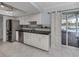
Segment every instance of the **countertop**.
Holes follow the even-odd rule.
[[[49,35],[50,33],[50,31],[43,31],[45,30],[41,31],[43,30],[38,30],[26,29],[17,29],[19,30],[15,30],[18,31],[23,32],[34,33],[38,34]]]

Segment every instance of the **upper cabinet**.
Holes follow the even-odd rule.
[[[50,14],[47,13],[49,12],[45,12],[45,11],[41,13],[41,24],[45,25],[46,26],[50,26],[51,23]]]
[[[25,16],[19,17],[21,26],[22,25],[26,25],[29,24],[30,21],[37,21],[37,24],[41,24],[45,25],[50,26],[50,15],[46,12],[41,12],[41,13],[33,15],[27,16]]]
[[[20,21],[21,26],[22,25],[25,25],[29,24],[30,21],[37,21],[37,24],[41,24],[41,14],[34,14],[36,15],[25,16],[19,17]]]

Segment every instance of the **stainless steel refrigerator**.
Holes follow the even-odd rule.
[[[7,34],[6,32],[7,37],[7,41],[12,42],[16,41],[16,30],[19,29],[19,20],[15,20],[9,19],[6,21],[6,28]]]

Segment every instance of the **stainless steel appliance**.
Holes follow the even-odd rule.
[[[16,40],[16,30],[19,29],[19,20],[15,20],[9,19],[6,21],[6,26],[7,34],[6,32],[7,37],[7,41],[12,42]]]

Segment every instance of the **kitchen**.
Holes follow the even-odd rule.
[[[16,42],[14,41],[19,42],[20,42],[20,43],[34,47],[42,50],[49,51],[49,49],[51,46],[51,34],[50,36],[51,32],[51,28],[50,25],[51,27],[50,20],[50,14],[49,16],[48,12],[44,12],[42,13],[29,16],[24,16],[17,18],[13,19],[9,18],[6,20],[6,25],[7,23],[6,28],[6,32],[7,30],[6,35],[6,40],[9,42]]]
[[[79,40],[74,40],[74,38],[78,38],[79,37],[74,37],[75,36],[76,36],[74,33],[72,34],[73,30],[72,29],[76,30],[76,34],[78,34],[78,27],[76,26],[78,26],[77,22],[78,24],[77,12],[74,14],[76,15],[72,14],[69,14],[69,16],[67,19],[66,17],[66,13],[65,15],[64,13],[72,11],[74,13],[73,11],[74,11],[78,11],[79,9],[78,4],[79,6],[79,3],[75,2],[71,3],[72,2],[58,2],[60,3],[52,2],[51,3],[49,2],[44,3],[46,2],[1,2],[0,5],[1,8],[0,13],[2,16],[3,17],[1,21],[3,23],[0,23],[3,26],[1,27],[0,27],[3,33],[2,39],[1,43],[2,42],[0,46],[1,50],[0,51],[2,51],[5,55],[12,56],[79,56],[78,51],[75,51],[79,49],[79,48],[78,48],[74,46],[73,46],[74,44],[75,43],[79,43],[79,42],[76,42]],[[68,35],[67,33],[67,37],[65,32],[64,34],[60,31],[63,30],[64,32],[64,28],[67,29],[66,27],[67,26],[66,24],[68,23],[65,23],[68,18],[69,24],[70,28],[69,26],[68,30],[70,30]],[[61,21],[64,14],[65,17],[63,20],[64,22]],[[70,46],[69,47],[68,42],[70,42],[70,44],[73,44],[72,46]],[[76,24],[75,28],[71,28],[74,27],[74,24]],[[72,39],[72,35],[73,35],[73,41]],[[69,18],[70,16],[71,18],[70,20]],[[61,22],[64,23],[62,25]],[[79,45],[77,44],[75,45],[77,46]],[[73,51],[75,52],[71,52],[71,50]],[[67,39],[68,37],[70,38],[68,39]],[[72,25],[73,23],[73,27]],[[68,36],[69,34],[70,36]],[[71,40],[69,41],[67,40]],[[74,20],[76,21],[73,21]]]
[[[50,47],[50,28],[46,26],[44,28],[43,25],[40,25],[36,24],[36,21],[31,21],[31,24],[25,25],[19,25],[22,27],[20,29],[16,30],[16,35],[19,37],[16,37],[17,41],[30,45],[44,50],[48,51]]]

